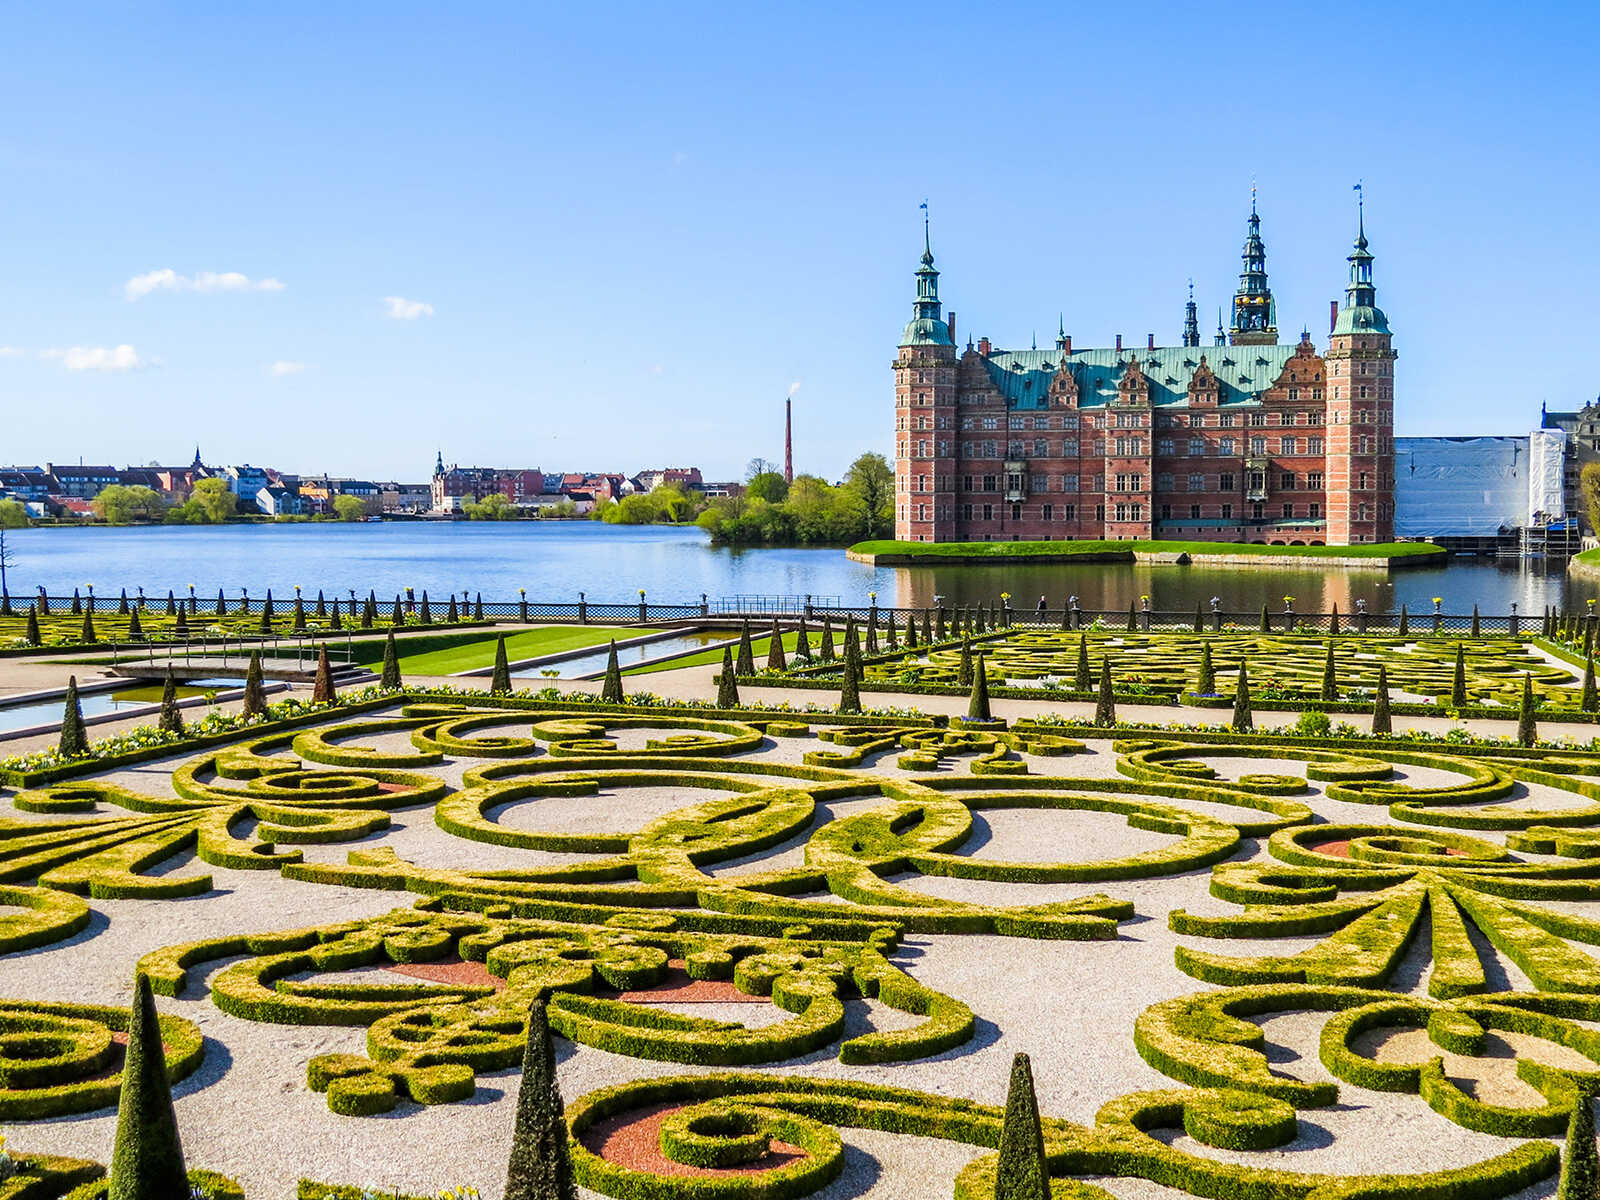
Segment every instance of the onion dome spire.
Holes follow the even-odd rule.
[[[1358,194],[1358,231],[1353,250],[1346,260],[1350,263],[1350,280],[1347,286],[1347,302],[1336,318],[1334,334],[1365,332],[1386,334],[1390,332],[1384,313],[1376,304],[1376,292],[1372,271],[1374,256],[1370,253],[1364,231],[1364,196],[1359,183],[1354,187]]]

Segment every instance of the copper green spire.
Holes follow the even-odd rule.
[[[1197,307],[1194,298],[1194,288],[1192,278],[1188,284],[1188,299],[1186,304],[1184,328],[1182,344],[1186,347],[1199,347],[1199,337]]]
[[[917,296],[914,305],[914,317],[906,327],[900,345],[954,345],[949,329],[942,318],[942,307],[938,294],[938,271],[934,268],[927,202],[922,203],[925,239],[924,248],[917,274]]]
[[[1354,186],[1358,194],[1358,231],[1353,250],[1346,260],[1350,263],[1350,280],[1347,286],[1347,302],[1336,318],[1334,333],[1390,333],[1385,314],[1376,306],[1376,292],[1372,271],[1374,256],[1370,253],[1364,231],[1364,197],[1360,183]]]

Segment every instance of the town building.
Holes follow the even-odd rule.
[[[703,490],[704,482],[699,467],[669,468],[642,470],[632,480],[637,491],[647,493],[661,486],[674,486],[686,492]]]
[[[1295,344],[1280,343],[1259,216],[1252,201],[1230,327],[1202,348],[1192,289],[1179,344],[1158,346],[1152,334],[1143,348],[1082,349],[1061,328],[1052,348],[1002,351],[984,338],[957,352],[954,314],[944,318],[927,224],[912,319],[905,328],[895,362],[896,538],[926,542],[1151,538],[1287,544],[1343,544],[1390,541],[1393,536],[1393,353],[1387,316],[1378,308],[1364,221],[1359,219],[1344,306],[1332,305],[1328,349],[1320,353],[1306,331]]]

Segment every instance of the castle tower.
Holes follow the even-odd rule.
[[[1372,273],[1372,258],[1364,232],[1364,214],[1358,208],[1358,235],[1349,258],[1350,275],[1345,306],[1336,314],[1326,358],[1328,375],[1326,488],[1328,512],[1327,541],[1329,545],[1392,541],[1394,533],[1393,362],[1392,336],[1385,314],[1377,305]]]
[[[896,452],[895,538],[903,541],[949,541],[954,535],[956,392],[954,314],[947,323],[943,318],[926,209],[923,204],[925,244],[917,274],[917,292],[912,319],[905,328],[893,367],[895,380]]]
[[[1186,304],[1182,343],[1186,347],[1198,347],[1200,343],[1198,326],[1197,309],[1194,297],[1193,283],[1190,279],[1188,299]]]
[[[1244,267],[1233,303],[1231,342],[1236,345],[1277,344],[1275,304],[1268,283],[1265,263],[1266,253],[1260,233],[1260,219],[1256,209],[1255,191],[1252,187],[1252,209],[1247,224],[1247,234],[1242,255]]]

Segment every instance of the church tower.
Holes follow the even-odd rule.
[[[1239,288],[1234,298],[1230,341],[1236,345],[1277,344],[1275,303],[1269,287],[1265,263],[1266,255],[1264,243],[1260,235],[1260,219],[1256,209],[1255,193],[1252,187],[1252,209],[1247,224],[1247,234],[1242,255],[1244,269],[1241,274]]]
[[[1358,235],[1348,260],[1351,270],[1345,306],[1336,314],[1326,358],[1328,375],[1326,488],[1328,512],[1327,541],[1330,545],[1392,541],[1394,532],[1393,353],[1391,332],[1385,314],[1377,305],[1372,273],[1372,258],[1364,232],[1364,213],[1358,208]]]
[[[1186,347],[1198,347],[1200,343],[1197,310],[1194,294],[1193,283],[1190,279],[1188,300],[1186,304],[1182,343]]]
[[[924,204],[924,251],[916,274],[917,290],[912,319],[905,328],[893,367],[895,383],[896,454],[895,539],[911,541],[951,540],[954,536],[955,494],[956,361],[953,313],[947,323],[943,318],[926,209]]]

